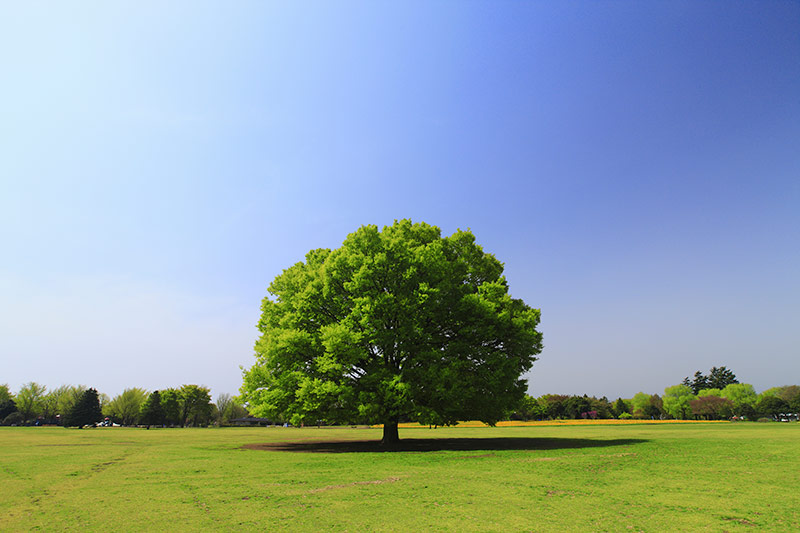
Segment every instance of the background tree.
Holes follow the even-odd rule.
[[[291,417],[292,424],[320,419],[339,422],[362,420],[384,424],[383,444],[393,444],[399,439],[397,429],[400,418],[443,425],[466,419],[479,419],[492,425],[518,404],[528,388],[521,375],[530,369],[542,347],[538,326],[540,312],[510,297],[501,262],[478,247],[472,234],[461,230],[444,239],[438,227],[402,220],[380,231],[376,226],[365,226],[350,234],[339,249],[310,251],[304,260],[281,273],[268,288],[275,300],[264,298],[259,329],[262,335],[256,345],[256,364],[244,373],[243,396],[254,415]]]
[[[217,415],[216,417],[218,426],[225,425],[230,423],[230,420],[243,417],[247,415],[247,410],[239,404],[236,398],[227,393],[223,393],[218,396],[216,404],[217,410]]]
[[[590,397],[589,399],[591,406],[591,410],[597,413],[597,418],[606,419],[613,418],[612,406],[608,399],[604,396],[600,398]]]
[[[46,419],[51,419],[58,415],[65,416],[71,409],[81,395],[88,387],[83,386],[62,385],[45,394],[42,400],[43,409],[42,410],[42,416]]]
[[[708,385],[706,388],[724,389],[726,386],[739,383],[734,373],[724,366],[720,367],[712,367],[708,377]]]
[[[26,422],[40,416],[43,410],[42,401],[46,393],[46,387],[35,382],[29,382],[21,387],[15,398],[17,408]]]
[[[88,387],[84,385],[65,385],[60,388],[57,405],[57,413],[63,416],[71,410],[82,394]],[[103,394],[99,394],[98,396],[102,410],[103,405],[103,397],[108,395]]]
[[[722,389],[727,385],[739,383],[734,373],[724,366],[720,367],[712,367],[708,376],[703,375],[700,371],[696,372],[692,381],[688,377],[683,380],[682,384],[688,386],[692,389],[693,394],[698,395],[700,391],[711,388],[716,389]]]
[[[9,388],[8,384],[0,384],[0,403],[5,401],[15,399]]]
[[[170,388],[161,391],[161,404],[165,419],[165,423],[172,426],[183,425],[183,420],[181,420],[182,408],[182,397],[180,389]]]
[[[780,387],[780,392],[776,395],[789,404],[790,404],[796,400],[800,400],[800,386],[796,385],[789,385]]]
[[[529,395],[526,395],[519,403],[515,411],[513,418],[520,420],[537,420],[545,417],[545,406],[537,399]]]
[[[539,398],[540,403],[543,405],[545,413],[545,417],[553,420],[566,418],[565,402],[570,398],[566,395],[546,394]]]
[[[141,423],[148,426],[153,425],[163,425],[165,421],[164,413],[161,402],[161,396],[158,390],[151,393],[141,406],[140,417],[139,416]]]
[[[147,391],[140,388],[134,387],[126,389],[107,404],[103,409],[103,413],[117,422],[127,426],[137,424],[142,406],[148,396]]]
[[[629,413],[627,405],[622,398],[618,398],[613,405],[613,413],[616,418],[619,418],[620,415],[624,413]]]
[[[686,419],[691,412],[690,401],[695,398],[691,388],[685,385],[681,384],[665,388],[663,399],[663,408],[665,412],[675,419]]]
[[[249,416],[248,410],[239,402],[238,398],[235,398],[233,403],[229,411],[225,415],[226,419],[225,420],[227,424],[232,420]]]
[[[0,400],[0,421],[4,420],[7,416],[14,412],[19,412],[13,399],[9,398],[8,399]]]
[[[196,385],[183,385],[180,390],[182,405],[181,417],[184,425],[191,425],[195,426],[207,424],[212,411],[210,392],[208,388]]]
[[[89,388],[83,392],[81,396],[67,415],[64,422],[65,426],[74,426],[81,427],[95,424],[102,420],[103,416],[100,406],[97,390],[93,388]]]
[[[789,404],[777,396],[769,395],[760,397],[755,407],[757,413],[762,416],[773,417],[777,417],[781,414],[789,412]]]
[[[586,395],[582,396],[570,396],[564,403],[564,414],[566,418],[573,419],[581,419],[583,414],[592,411],[591,403]]]
[[[229,409],[233,402],[233,398],[230,394],[224,393],[218,394],[218,396],[215,404],[217,408],[217,424],[222,425],[223,420],[224,412]]]
[[[694,375],[694,379],[685,378],[682,384],[688,386],[692,389],[693,394],[697,395],[700,391],[709,387],[709,382],[708,377],[704,376],[699,370]]]
[[[644,413],[648,418],[655,419],[661,419],[663,412],[663,401],[661,397],[656,394],[652,394],[649,398],[648,402],[644,409]]]
[[[691,410],[693,415],[709,420],[713,420],[729,418],[733,412],[733,402],[727,399],[712,395],[704,395],[690,401]]]
[[[633,409],[632,413],[634,417],[641,419],[650,417],[646,414],[646,410],[650,402],[650,395],[643,392],[637,392],[632,399],[632,403]]]
[[[8,426],[21,425],[25,422],[23,415],[18,411],[14,411],[7,415],[2,421],[2,425]]]
[[[800,397],[800,386],[794,385],[784,385],[786,386],[773,387],[762,392],[760,396],[775,396],[781,399],[788,404],[790,404],[798,397]]]
[[[699,397],[712,396],[722,397],[721,392],[723,392],[719,389],[712,388],[709,388],[701,390],[697,393],[698,398]]]
[[[98,397],[101,408],[101,411],[104,407],[110,403],[111,399],[107,394],[103,393],[98,393]],[[84,386],[79,386],[80,392],[81,392],[87,388]],[[75,402],[76,401],[78,396],[79,398],[80,393],[77,393]]]
[[[796,395],[789,403],[789,407],[791,412],[796,413],[800,413],[800,395]]]
[[[46,421],[51,421],[57,413],[58,391],[49,391],[42,395],[39,403],[40,407],[39,416]]]
[[[731,400],[734,405],[734,414],[737,416],[752,419],[755,413],[754,407],[757,401],[757,396],[752,385],[748,384],[737,384],[728,384],[723,388],[720,394],[721,397]]]

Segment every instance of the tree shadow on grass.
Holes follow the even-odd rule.
[[[384,448],[379,441],[365,441],[345,440],[327,441],[311,440],[245,445],[241,448],[255,450],[294,452],[319,453],[368,453],[393,452],[477,451],[522,450],[547,450],[570,449],[624,446],[645,443],[647,439],[581,439],[559,438],[504,438],[414,438],[404,439],[394,446]]]

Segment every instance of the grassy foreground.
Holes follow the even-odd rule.
[[[0,530],[207,531],[337,530],[342,531],[709,531],[800,531],[800,424],[646,424],[539,427],[407,429],[400,431],[412,451],[382,453],[364,444],[343,443],[381,438],[379,429],[322,428],[129,429],[0,428]]]

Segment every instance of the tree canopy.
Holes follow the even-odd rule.
[[[256,364],[245,372],[241,394],[253,415],[278,416],[297,424],[321,419],[333,422],[361,421],[384,424],[384,443],[391,444],[397,441],[397,424],[401,418],[442,425],[473,417],[493,424],[524,397],[527,386],[521,375],[530,369],[542,347],[541,334],[536,330],[541,312],[510,296],[501,261],[481,249],[470,231],[460,231],[443,238],[438,227],[402,220],[380,230],[375,226],[364,226],[348,236],[340,248],[311,250],[304,259],[277,276],[268,289],[274,299],[264,298],[258,327],[262,335],[255,346]]]
[[[754,405],[758,399],[754,387],[750,384],[737,384],[730,384],[723,388],[720,394],[721,397],[731,400],[737,408],[746,404]]]
[[[15,398],[17,408],[25,420],[29,420],[42,414],[43,409],[42,407],[43,399],[46,393],[46,387],[35,382],[29,382],[21,387]]]
[[[789,404],[779,397],[770,395],[764,395],[757,401],[756,408],[760,414],[775,417],[782,413],[788,412],[790,408]]]
[[[211,414],[212,409],[210,390],[206,387],[190,384],[188,385],[183,385],[180,390],[181,410],[181,419],[184,426],[191,424],[195,426],[206,423]]]
[[[703,418],[712,420],[728,418],[732,415],[734,406],[732,401],[716,395],[709,394],[705,395],[699,395],[696,399],[689,401],[692,412],[695,416],[699,416]]]
[[[700,371],[696,371],[692,380],[687,377],[683,380],[682,384],[687,386],[692,389],[693,394],[698,395],[701,390],[710,389],[724,389],[727,385],[739,383],[734,373],[724,366],[718,367],[715,366],[710,369],[708,376],[703,375]]]
[[[13,399],[8,398],[10,399],[0,400],[0,423],[10,414],[18,411],[16,404]]]
[[[135,425],[139,420],[142,406],[148,397],[147,391],[138,387],[126,388],[121,394],[114,397],[103,409],[103,413],[122,425]]]
[[[65,418],[64,424],[67,426],[73,426],[82,427],[88,425],[92,425],[102,420],[103,416],[101,411],[97,389],[89,388],[84,391]]]
[[[687,415],[690,411],[690,402],[695,398],[690,387],[683,384],[665,388],[663,399],[663,407],[664,411],[674,418],[679,419],[686,419]]]
[[[161,396],[158,390],[154,390],[146,399],[141,406],[139,418],[140,422],[148,426],[153,425],[160,425],[164,423],[165,419],[164,411],[161,402]]]
[[[10,391],[8,384],[0,384],[0,402],[4,402],[6,401],[13,400],[13,396]]]

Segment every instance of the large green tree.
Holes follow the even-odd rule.
[[[528,385],[520,376],[530,369],[542,347],[538,325],[541,312],[510,296],[500,261],[483,251],[469,231],[460,231],[443,238],[438,227],[402,220],[388,227],[364,226],[348,236],[340,248],[312,250],[304,260],[285,270],[268,288],[271,295],[263,300],[255,365],[244,372],[242,395],[253,415],[286,417],[295,424],[323,419],[332,422],[362,421],[384,423],[383,444],[397,443],[400,419],[443,425],[472,417],[493,424],[516,406],[524,396]]]

